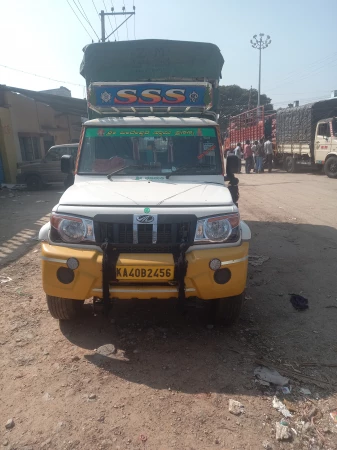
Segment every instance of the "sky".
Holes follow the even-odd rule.
[[[312,0],[127,0],[16,0],[12,2],[0,0],[0,84],[35,90],[53,89],[62,85],[71,90],[73,97],[85,98],[84,80],[79,73],[83,47],[92,41],[89,34],[96,43],[100,34],[100,19],[96,11],[114,6],[116,11],[121,11],[124,4],[128,12],[135,4],[137,14],[118,30],[117,40],[153,38],[210,42],[218,45],[225,60],[221,83],[226,85],[235,84],[248,89],[258,87],[258,51],[252,48],[250,42],[253,35],[261,33],[271,36],[272,44],[262,52],[262,79],[261,92],[271,97],[275,109],[297,100],[302,104],[321,99],[329,98],[332,90],[337,90],[337,0],[326,0],[322,3]],[[75,4],[84,10],[92,28],[80,14]],[[111,30],[110,22],[106,20],[107,31]],[[121,16],[117,18],[117,26],[122,22]],[[111,17],[111,24],[115,27],[115,19]],[[80,24],[78,17],[87,30]],[[35,74],[31,75],[19,71]]]

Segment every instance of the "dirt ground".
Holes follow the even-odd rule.
[[[290,174],[278,173],[240,175],[240,211],[252,230],[251,256],[264,256],[251,260],[262,265],[250,265],[245,307],[240,322],[230,330],[209,324],[202,309],[191,308],[184,318],[170,302],[121,302],[115,306],[112,319],[94,316],[90,305],[86,306],[83,317],[72,323],[58,323],[48,312],[41,286],[39,248],[34,238],[60,194],[56,191],[34,193],[14,193],[14,197],[0,190],[0,371],[0,444],[6,449],[91,449],[191,450],[218,449],[337,449],[337,422],[330,415],[337,410],[337,356],[336,323],[337,318],[336,265],[337,233],[337,181],[313,174]],[[254,371],[261,361],[290,379],[288,386],[292,393],[281,393],[274,385],[264,386],[254,376]],[[288,300],[291,293],[301,294],[309,300],[309,309],[298,313]],[[291,429],[289,441],[276,441],[275,432],[281,421]],[[275,393],[293,415],[286,419],[272,404]],[[238,415],[229,413],[229,399],[241,402],[244,411]],[[109,343],[111,353],[102,356],[95,350]]]

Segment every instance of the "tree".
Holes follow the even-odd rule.
[[[257,104],[258,93],[256,89],[251,89],[251,90],[242,88],[237,85],[231,85],[227,86],[219,86],[219,111],[220,115],[219,122],[221,130],[224,131],[227,129],[229,122],[229,118],[247,110],[255,108]],[[260,95],[260,104],[265,106],[265,111],[273,111],[273,106],[271,103],[271,99],[264,94]]]

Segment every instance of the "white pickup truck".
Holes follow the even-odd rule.
[[[224,161],[221,148],[220,132],[215,113],[210,110],[212,98],[212,82],[180,82],[147,83],[92,83],[89,87],[89,107],[103,116],[86,122],[83,126],[75,167],[72,156],[65,155],[61,160],[62,172],[70,173],[75,170],[74,184],[67,189],[51,213],[50,222],[41,229],[43,287],[46,293],[48,306],[53,318],[70,319],[76,316],[85,300],[92,299],[107,312],[115,300],[136,299],[175,299],[183,308],[187,299],[197,298],[213,305],[211,309],[222,322],[229,325],[238,319],[243,302],[247,276],[249,241],[251,237],[249,227],[242,221],[236,203],[224,182]],[[143,105],[152,97],[156,101],[155,108]]]

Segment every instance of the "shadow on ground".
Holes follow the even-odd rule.
[[[3,267],[27,253],[33,245],[37,244],[37,236],[40,229],[43,225],[49,221],[49,215],[52,209],[58,202],[63,189],[57,188],[51,188],[41,191],[20,191],[4,189],[0,190],[0,208],[1,212],[0,219],[0,267]]]
[[[71,343],[88,351],[85,357],[87,361],[125,380],[159,389],[173,389],[186,393],[228,392],[255,395],[265,388],[256,385],[252,375],[257,361],[263,359],[272,366],[280,368],[287,374],[292,373],[291,379],[307,386],[313,385],[324,396],[336,391],[337,347],[335,341],[335,326],[337,318],[337,302],[335,290],[335,257],[337,246],[337,232],[334,228],[301,224],[290,224],[270,222],[249,222],[253,235],[251,254],[269,257],[261,266],[250,266],[245,307],[239,323],[231,329],[212,327],[204,309],[191,309],[184,318],[172,302],[133,300],[115,303],[111,319],[105,319],[100,315],[94,316],[90,305],[86,306],[83,317],[72,323],[62,322],[60,326],[62,332]],[[289,301],[289,292],[304,295],[309,301],[309,309],[303,312],[296,311]],[[108,343],[112,352],[104,356],[94,350]]]

